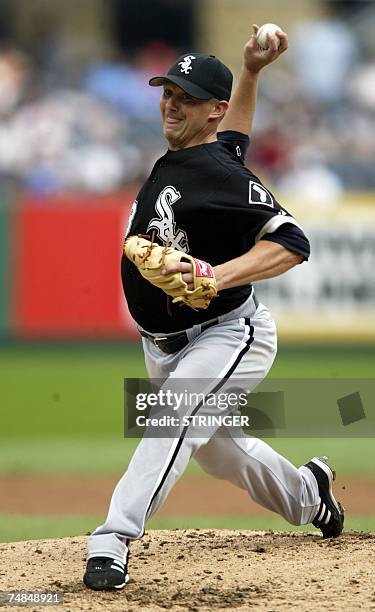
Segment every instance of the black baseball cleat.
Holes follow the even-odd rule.
[[[326,457],[313,457],[305,466],[312,471],[318,483],[320,499],[320,506],[315,518],[312,522],[313,525],[321,530],[324,538],[333,538],[337,537],[342,533],[344,524],[344,509],[341,505],[335,498],[332,491],[332,485],[336,476],[335,472],[331,469],[326,460]]]
[[[94,557],[88,560],[85,574],[83,580],[84,584],[89,588],[95,590],[118,590],[123,588],[129,580],[129,577],[127,573],[127,567],[121,562],[112,558],[106,557]]]

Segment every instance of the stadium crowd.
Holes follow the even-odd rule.
[[[59,62],[53,54],[42,65],[22,50],[9,45],[0,50],[0,178],[2,182],[30,192],[47,195],[63,191],[84,191],[104,194],[142,180],[148,173],[154,160],[165,148],[160,125],[158,105],[160,90],[148,86],[149,77],[164,72],[179,52],[163,43],[151,43],[130,59],[110,54],[88,65]],[[373,163],[375,156],[374,120],[375,116],[375,62],[359,52],[354,33],[342,20],[323,20],[303,23],[291,34],[287,62],[265,71],[260,84],[258,107],[247,164],[278,191],[303,195],[311,199],[335,200],[345,190],[375,190]],[[305,40],[314,40],[314,48],[306,44]]]

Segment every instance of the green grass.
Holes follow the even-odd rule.
[[[104,474],[121,473],[128,464],[138,442],[137,440],[126,440],[120,436],[105,437],[101,438],[74,438],[66,437],[54,439],[22,438],[18,439],[2,440],[0,444],[0,473],[28,474],[61,474],[65,473],[80,474]]]
[[[0,347],[0,396],[1,408],[0,431],[0,472],[62,473],[66,472],[89,473],[106,473],[121,472],[127,464],[137,442],[123,439],[123,378],[146,376],[140,345],[92,345],[80,346],[60,345],[10,345]],[[269,376],[275,378],[373,378],[373,352],[371,347],[282,348]],[[350,473],[375,474],[375,448],[373,439],[286,439],[278,438],[270,440],[271,445],[299,465],[313,454],[327,454],[340,470]],[[189,470],[193,472],[199,471],[193,462]]]
[[[33,438],[2,440],[0,446],[0,473],[61,474],[121,474],[127,466],[137,444],[137,440],[127,440],[113,436],[102,438],[87,438],[37,439]],[[342,474],[362,476],[375,476],[375,440],[370,438],[358,439],[333,439],[294,438],[290,439],[271,439],[267,441],[271,446],[297,466],[301,465],[314,455],[327,455],[331,463]],[[190,461],[186,474],[204,474],[195,461]]]
[[[77,516],[73,515],[55,516],[44,516],[0,515],[0,542],[10,542],[34,539],[44,539],[83,535],[93,531],[97,526],[103,522],[105,517],[101,516]],[[285,531],[317,531],[310,525],[298,527],[290,525],[277,516],[268,515],[263,517],[259,516],[221,516],[183,517],[169,518],[155,517],[147,525],[147,530],[156,529],[185,529],[189,528],[216,529],[276,530]],[[375,531],[375,516],[349,516],[346,520],[346,531]]]
[[[20,541],[32,539],[44,539],[57,538],[78,535],[84,535],[93,530],[102,522],[104,521],[104,517],[67,515],[59,516],[51,516],[31,515],[27,516],[19,515],[0,515],[0,542],[7,542]]]
[[[284,347],[280,345],[276,359],[269,375],[274,378],[332,378],[353,379],[374,378],[374,358],[375,352],[374,347],[368,346],[335,347],[327,346],[321,347],[317,346],[309,347]]]
[[[77,347],[69,346],[28,346],[10,345],[0,347],[0,471],[4,473],[80,473],[121,474],[128,463],[137,441],[123,439],[123,378],[128,377],[141,377],[146,375],[140,346],[117,345],[113,346],[94,345]],[[369,348],[282,348],[269,376],[275,378],[373,378],[373,349]],[[287,439],[277,438],[268,441],[271,445],[298,466],[315,454],[326,454],[341,473],[357,475],[375,475],[375,440],[371,438],[355,439]],[[81,516],[0,516],[0,541],[10,541],[80,535],[93,530],[105,517]],[[161,529],[174,528],[295,529],[276,516],[271,515],[264,517],[192,517],[164,518],[156,516],[149,524],[148,528]],[[348,517],[345,528],[357,530],[375,530],[375,515],[371,517]],[[195,462],[190,462],[187,473],[202,473]]]
[[[39,438],[68,436],[77,437],[119,434],[123,429],[123,379],[127,377],[141,377],[146,375],[140,348],[127,346],[102,347],[94,345],[90,347],[9,346],[0,348],[0,365],[1,379],[0,386],[1,408],[0,437],[12,438],[33,437]],[[269,376],[276,378],[373,378],[373,361],[370,357],[371,352],[365,348],[361,350],[352,348],[346,350],[310,349],[281,350]]]
[[[224,516],[180,517],[172,518],[157,517],[153,518],[146,527],[149,529],[185,529],[189,528],[216,529],[235,529],[258,530],[266,530],[270,529],[280,531],[316,531],[312,524],[296,527],[285,522],[282,518],[274,515],[264,517],[258,516]],[[353,516],[346,519],[345,529],[348,531],[354,530],[359,531],[371,531],[375,530],[375,516]]]
[[[123,381],[125,377],[138,377],[146,375],[140,350],[125,347],[101,348],[96,346],[76,349],[65,347],[12,347],[0,350],[1,394],[2,417],[0,427],[0,437],[54,437],[67,436],[77,437],[121,433],[123,429]]]

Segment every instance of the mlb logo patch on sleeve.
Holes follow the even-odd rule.
[[[273,208],[274,207],[274,203],[273,199],[271,195],[263,186],[258,183],[254,181],[250,180],[249,185],[249,204],[256,204],[265,205],[269,206]]]

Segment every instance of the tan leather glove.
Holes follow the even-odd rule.
[[[206,262],[202,261],[168,246],[163,247],[140,236],[130,236],[124,243],[124,253],[129,260],[134,263],[143,277],[152,284],[160,289],[173,298],[172,302],[186,305],[194,309],[206,309],[213,298],[217,296],[217,288],[215,276],[212,267]],[[178,272],[162,275],[162,270],[168,265],[181,262],[191,262],[193,267],[194,289],[190,290],[182,278],[182,273]]]

